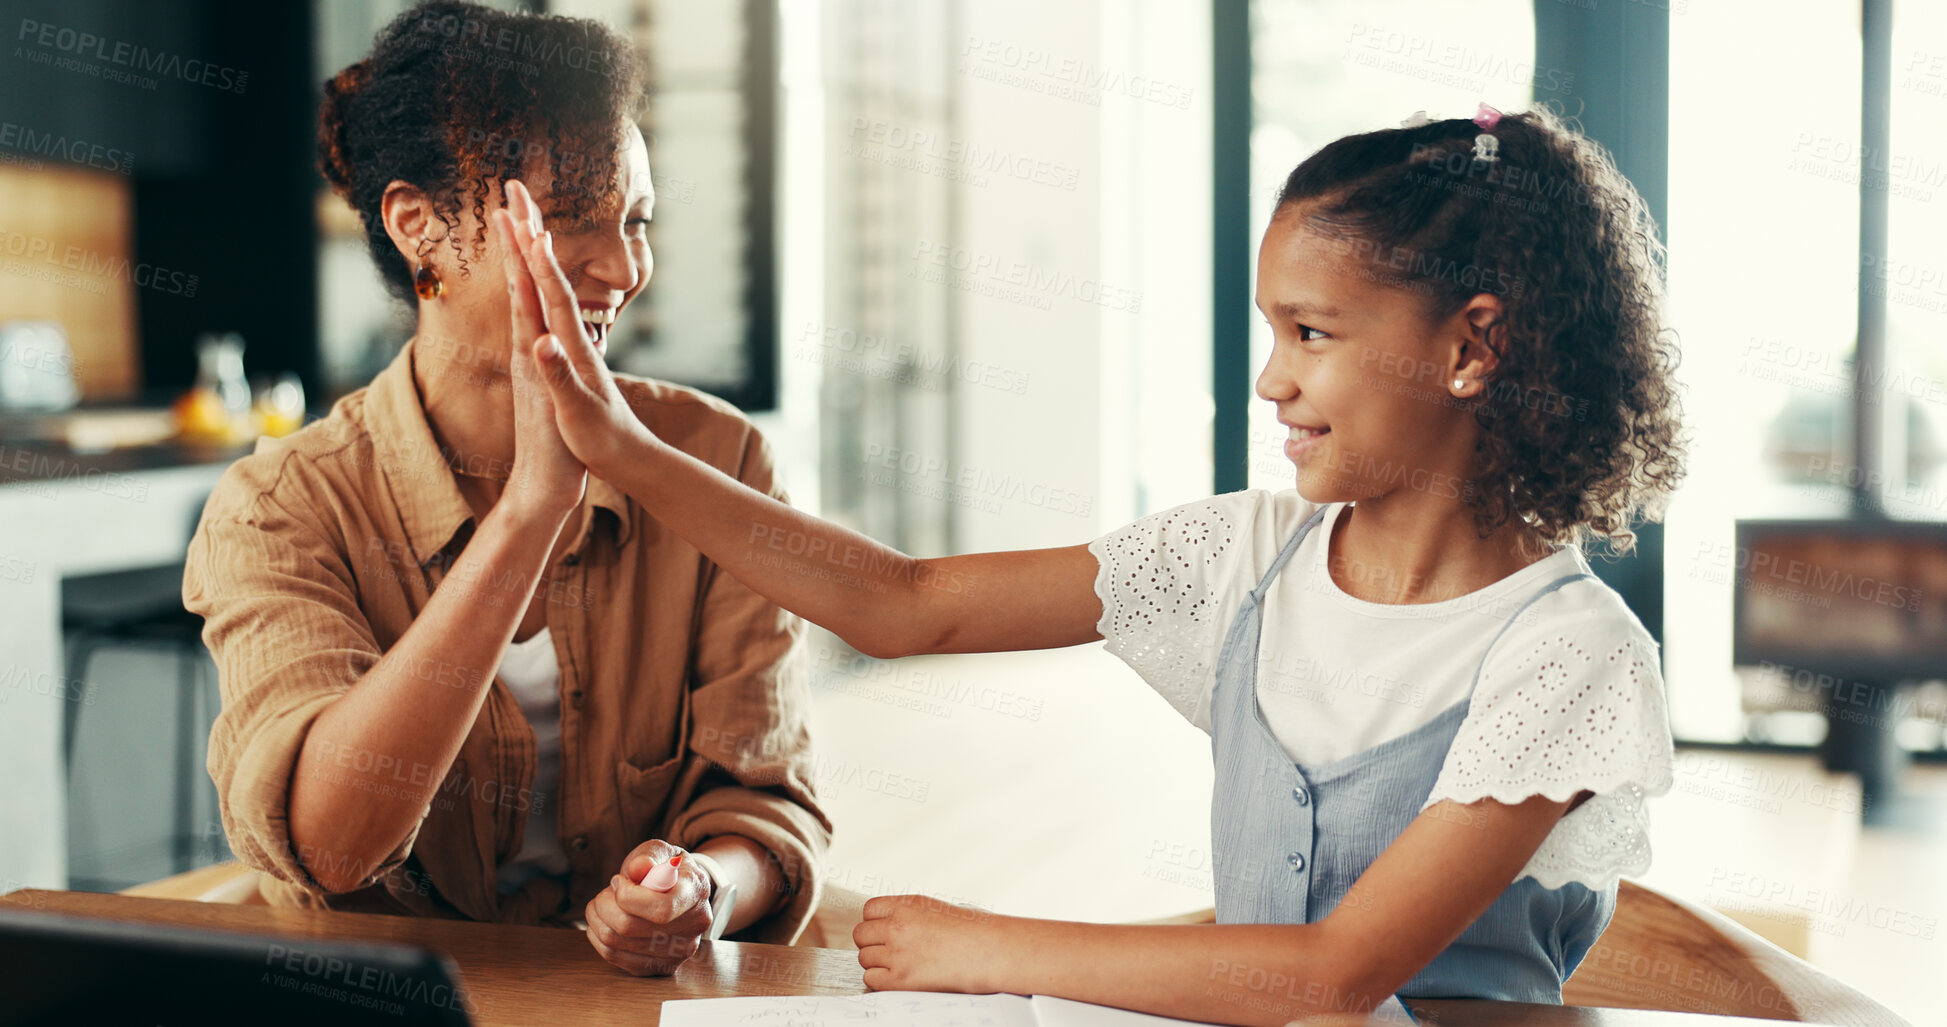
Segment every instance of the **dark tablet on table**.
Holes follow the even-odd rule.
[[[446,956],[429,950],[396,944],[240,933],[167,925],[0,910],[0,1025],[142,1024],[147,1027],[218,1023],[313,1024],[468,1025],[472,1002],[458,987],[456,970]]]

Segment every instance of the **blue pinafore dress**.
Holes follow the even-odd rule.
[[[1294,763],[1267,727],[1256,701],[1256,678],[1263,602],[1274,580],[1329,507],[1322,507],[1296,531],[1242,605],[1220,651],[1211,711],[1215,780],[1212,820],[1217,922],[1222,923],[1312,923],[1323,919],[1344,897],[1354,882],[1421,811],[1468,710],[1481,671],[1478,663],[1466,695],[1417,730],[1324,765]],[[1575,881],[1553,890],[1526,876],[1510,886],[1484,914],[1397,993],[1401,998],[1475,998],[1560,1004],[1562,986],[1611,919],[1617,889],[1597,891]],[[1538,590],[1494,633],[1480,662],[1523,610],[1548,593],[1591,574],[1579,573],[1555,579]]]

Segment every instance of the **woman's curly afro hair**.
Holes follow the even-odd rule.
[[[1425,296],[1430,318],[1445,318],[1482,292],[1498,295],[1505,308],[1504,343],[1473,416],[1480,427],[1477,471],[1466,494],[1482,537],[1513,520],[1547,543],[1580,543],[1590,534],[1606,537],[1619,554],[1633,548],[1637,515],[1655,518],[1683,475],[1684,453],[1674,375],[1678,350],[1661,323],[1663,248],[1643,200],[1605,152],[1545,107],[1502,116],[1491,132],[1498,143],[1497,160],[1475,160],[1476,122],[1452,119],[1349,136],[1327,145],[1291,171],[1277,199],[1277,217],[1301,211],[1309,228],[1331,239],[1357,241],[1356,252],[1396,255],[1373,268],[1381,281]]]
[[[636,114],[643,93],[641,64],[631,42],[597,21],[501,11],[460,0],[427,0],[395,18],[377,36],[371,54],[325,81],[318,128],[319,167],[332,188],[361,216],[369,251],[390,291],[411,303],[413,270],[386,234],[380,207],[390,182],[408,182],[431,198],[462,276],[468,273],[468,251],[458,234],[459,211],[469,207],[479,221],[471,252],[484,245],[488,202],[498,207],[497,182],[546,167],[552,176],[547,214],[574,222],[611,214],[606,205],[621,203],[613,188],[619,158],[620,127]],[[429,239],[417,257],[425,261],[435,241]]]

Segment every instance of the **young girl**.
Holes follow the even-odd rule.
[[[1551,1002],[1613,914],[1618,876],[1648,867],[1644,798],[1668,790],[1672,756],[1655,644],[1615,593],[1591,575],[1577,543],[1590,534],[1632,543],[1631,519],[1666,495],[1682,474],[1669,344],[1659,335],[1659,243],[1640,199],[1600,149],[1544,110],[1503,117],[1485,107],[1477,120],[1452,119],[1346,137],[1323,148],[1290,174],[1261,245],[1256,301],[1276,339],[1255,389],[1288,428],[1296,491],[1227,494],[1153,515],[1083,546],[917,560],[779,503],[655,438],[631,413],[573,317],[573,300],[544,242],[525,235],[517,288],[538,287],[552,332],[535,339],[562,435],[578,457],[741,581],[873,656],[1050,648],[1101,639],[1213,739],[1216,925],[1112,926],[997,916],[912,896],[873,898],[855,934],[868,987],[1049,994],[1203,1021],[1276,1024],[1312,1010],[1371,1010],[1394,995]]]

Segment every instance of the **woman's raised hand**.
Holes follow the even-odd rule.
[[[550,325],[528,269],[527,252],[546,243],[539,212],[530,195],[517,181],[509,180],[504,186],[507,208],[493,211],[492,219],[504,250],[512,320],[510,363],[516,434],[514,465],[504,498],[549,515],[564,517],[579,505],[586,485],[586,466],[573,453],[558,430],[551,392],[534,355],[536,340],[550,338]],[[568,322],[555,321],[556,330],[570,332],[580,339],[579,317],[571,312]]]
[[[551,233],[528,234],[519,250],[521,260],[510,262],[510,288],[514,288],[517,327],[528,303],[545,327],[526,335],[516,332],[517,354],[527,359],[546,387],[559,437],[582,464],[606,478],[615,460],[641,456],[661,444],[632,411],[603,360],[583,330],[576,297],[552,250]],[[517,181],[508,182],[510,210],[517,194],[527,210],[535,209],[524,187]],[[517,273],[521,285],[512,284]]]

